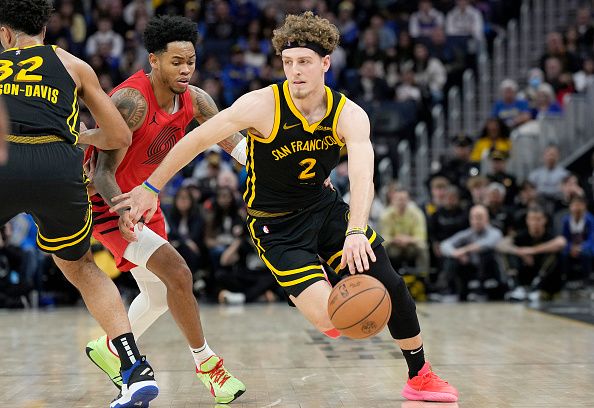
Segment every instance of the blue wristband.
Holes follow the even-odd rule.
[[[154,193],[158,195],[160,192],[160,190],[155,187],[148,182],[148,180],[147,180],[143,182],[143,186]]]

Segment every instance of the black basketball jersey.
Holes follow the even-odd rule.
[[[76,84],[58,57],[55,52],[56,46],[48,45],[36,45],[31,47],[7,49],[0,54],[0,94],[4,99],[7,109],[11,126],[10,133],[15,136],[39,137],[44,138],[57,136],[74,145],[78,141],[79,118],[79,110]]]
[[[310,125],[294,104],[289,93],[288,82],[272,85],[275,101],[274,123],[272,132],[268,139],[264,139],[248,131],[248,150],[246,190],[244,194],[244,200],[249,208],[268,211],[292,211],[308,207],[320,200],[325,190],[323,183],[338,162],[341,148],[344,144],[338,137],[336,129],[339,116],[346,100],[345,96],[326,87],[327,109],[323,119]]]

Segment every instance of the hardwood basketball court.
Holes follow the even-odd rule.
[[[405,361],[386,331],[376,338],[360,341],[345,340],[331,341],[312,329],[299,313],[283,304],[237,307],[202,306],[202,315],[208,342],[214,350],[225,358],[225,366],[246,383],[247,392],[229,407],[244,408],[373,408],[396,407],[401,408],[594,407],[594,326],[537,312],[522,305],[498,304],[420,304],[418,308],[425,339],[426,355],[440,375],[457,386],[460,392],[458,404],[421,403],[406,401],[400,395],[406,372]],[[103,334],[84,308],[44,311],[0,311],[0,408],[107,407],[118,391],[86,357],[84,349],[88,340]],[[200,408],[216,406],[212,397],[193,373],[192,358],[170,315],[166,313],[138,342],[154,368],[162,392],[150,407]]]

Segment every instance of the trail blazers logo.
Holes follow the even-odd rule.
[[[176,127],[164,127],[159,133],[148,148],[147,153],[148,159],[142,163],[145,164],[160,164],[170,150],[172,149],[176,142],[176,138],[175,134],[182,128]]]

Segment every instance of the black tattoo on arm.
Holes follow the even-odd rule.
[[[194,109],[194,118],[201,124],[216,115],[219,111],[212,97],[203,90],[194,86],[190,86],[190,90],[192,94],[193,105]],[[223,150],[230,154],[238,143],[244,138],[241,133],[237,132],[217,144],[223,149]]]
[[[121,194],[122,192],[116,181],[115,175],[118,167],[127,152],[127,148],[122,149],[107,151],[99,151],[93,180],[96,190],[107,204],[111,207],[113,204],[111,200],[114,197]],[[121,210],[117,212],[121,215],[126,210]]]
[[[140,128],[146,117],[148,108],[148,105],[145,98],[139,90],[131,88],[123,88],[116,92],[111,97],[118,110],[126,122],[130,130],[134,131]]]

